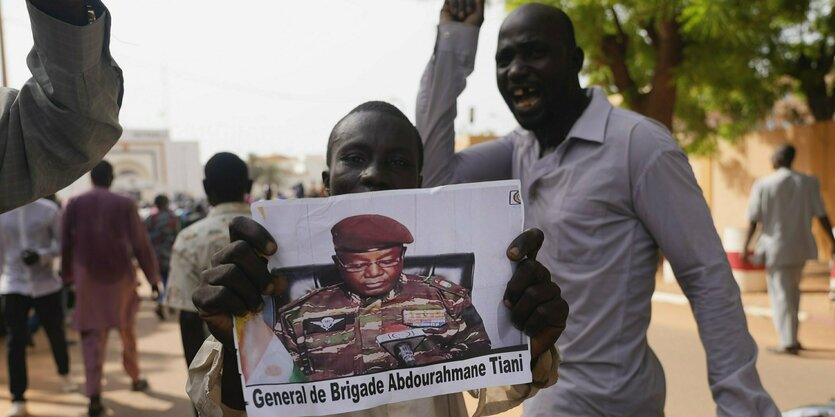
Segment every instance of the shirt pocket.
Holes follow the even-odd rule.
[[[602,258],[601,238],[599,234],[600,228],[605,222],[606,211],[603,204],[582,197],[567,197],[563,199],[554,222],[556,257],[558,261],[568,263],[586,265],[597,264]]]

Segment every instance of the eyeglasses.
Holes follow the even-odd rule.
[[[345,271],[354,273],[358,272],[362,272],[370,268],[372,264],[384,269],[390,269],[396,267],[401,263],[402,255],[399,255],[395,257],[385,258],[374,261],[360,262],[354,262],[346,264],[337,256],[335,257],[341,266]]]

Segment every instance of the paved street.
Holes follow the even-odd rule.
[[[804,277],[801,308],[805,313],[800,335],[801,342],[809,349],[796,358],[767,353],[763,349],[777,341],[768,313],[768,302],[765,294],[744,295],[750,328],[761,350],[758,366],[764,383],[782,409],[827,401],[835,395],[835,313],[830,308],[826,295],[826,277],[818,275]],[[129,390],[129,380],[121,369],[120,340],[112,331],[105,370],[104,401],[112,416],[127,417],[153,415],[190,417],[190,406],[183,389],[186,379],[177,323],[172,319],[160,323],[153,313],[151,302],[144,302],[138,320],[138,331],[142,370],[149,379],[151,390],[146,393],[134,393]],[[653,303],[653,319],[649,332],[650,342],[665,367],[667,380],[667,415],[673,417],[699,417],[715,415],[714,406],[708,389],[705,359],[691,312],[676,286],[659,281],[657,298]],[[40,332],[28,354],[30,388],[27,393],[31,415],[36,416],[81,416],[86,414],[86,398],[80,393],[63,394],[58,391],[58,381],[45,336]],[[0,350],[4,363],[0,377],[0,415],[4,415],[8,407],[9,396],[5,363],[5,345]],[[84,378],[79,344],[71,345],[72,375],[81,384]],[[518,409],[504,417],[519,415]],[[75,333],[70,338],[79,339]]]

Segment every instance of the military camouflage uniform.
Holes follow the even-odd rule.
[[[449,360],[467,358],[490,352],[490,342],[481,319],[471,301],[467,289],[437,276],[427,278],[402,274],[394,289],[382,297],[361,297],[348,291],[342,283],[312,291],[279,310],[274,330],[293,358],[297,382],[318,380],[383,371],[400,367],[398,361],[377,342],[377,335],[416,328],[423,331],[427,336],[414,351],[417,366]]]

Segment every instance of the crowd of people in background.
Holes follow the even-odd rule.
[[[140,371],[135,329],[135,320],[140,301],[136,291],[137,277],[132,258],[137,260],[153,289],[154,311],[160,320],[176,317],[180,324],[186,368],[209,333],[189,297],[200,281],[200,272],[210,267],[210,257],[228,243],[227,227],[233,217],[249,215],[249,203],[257,200],[317,197],[324,195],[321,185],[306,188],[300,182],[283,193],[274,193],[266,186],[261,196],[252,196],[246,163],[232,153],[219,153],[206,163],[205,199],[176,194],[173,200],[163,193],[155,196],[152,205],[109,190],[114,175],[112,165],[104,160],[90,171],[92,190],[63,202],[51,195],[0,215],[0,271],[0,295],[3,307],[0,311],[0,335],[7,338],[10,389],[13,403],[8,415],[26,415],[25,394],[28,383],[25,355],[27,346],[34,346],[34,335],[40,327],[44,329],[52,351],[62,392],[78,390],[78,383],[70,378],[69,345],[77,342],[68,337],[65,327],[70,321],[79,335],[85,370],[84,390],[89,399],[88,416],[102,415],[101,382],[108,329],[117,329],[123,343],[123,364],[134,391],[146,391],[150,386]],[[114,247],[125,248],[128,252],[105,257],[95,255],[105,252],[111,253]],[[113,245],[121,240],[126,245]]]

